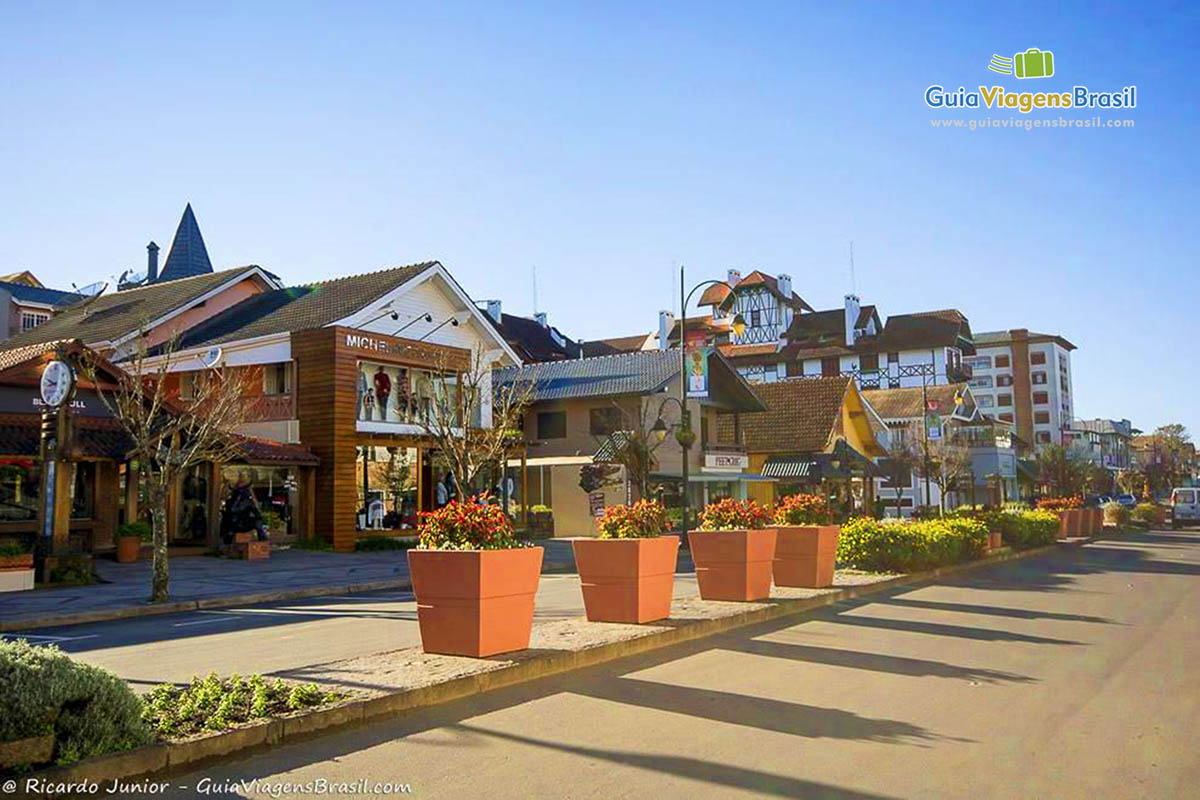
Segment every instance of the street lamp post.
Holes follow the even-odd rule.
[[[685,542],[688,530],[689,492],[689,450],[695,439],[695,435],[690,426],[690,413],[687,407],[686,319],[686,310],[693,294],[699,289],[713,285],[723,285],[733,294],[735,288],[725,281],[714,279],[700,282],[685,293],[685,267],[680,265],[680,287],[679,348],[680,352],[679,391],[678,398],[667,397],[660,406],[658,418],[651,430],[662,441],[669,429],[662,417],[662,410],[668,401],[675,401],[680,407],[680,418],[676,438],[682,449],[681,534]],[[746,324],[742,314],[735,312],[730,324],[731,329],[738,337],[744,332]],[[666,347],[668,342],[660,342],[661,346]]]

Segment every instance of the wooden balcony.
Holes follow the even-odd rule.
[[[246,422],[282,421],[295,419],[295,400],[294,395],[289,393],[277,395],[260,395],[249,399],[249,406],[246,413]]]

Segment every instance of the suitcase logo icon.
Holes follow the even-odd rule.
[[[994,54],[988,66],[991,71],[1003,74],[1013,75],[1019,79],[1038,78],[1050,77],[1054,75],[1054,57],[1052,51],[1043,51],[1037,48],[1030,48],[1024,52],[1016,54],[1010,58]]]

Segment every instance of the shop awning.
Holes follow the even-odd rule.
[[[781,479],[816,479],[819,474],[819,468],[814,458],[806,456],[781,456],[769,458],[762,467],[761,475],[765,477]]]
[[[765,477],[783,480],[809,481],[832,480],[845,480],[855,477],[871,477],[885,475],[884,471],[871,460],[850,446],[839,443],[833,453],[805,453],[770,457],[763,465],[761,474]]]

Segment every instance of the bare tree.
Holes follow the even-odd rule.
[[[889,429],[889,451],[888,455],[889,473],[888,479],[895,491],[895,506],[898,517],[902,517],[902,510],[903,491],[902,480],[907,480],[911,485],[911,475],[916,472],[922,455],[910,440],[910,435],[916,433],[919,429],[916,425],[898,429]],[[914,507],[916,504],[916,498],[914,493]]]
[[[939,487],[939,510],[944,512],[947,493],[956,490],[965,480],[969,480],[971,473],[970,447],[958,441],[951,433],[938,439],[929,441],[927,447],[928,458],[919,458],[915,466],[921,476],[930,480]]]
[[[650,402],[636,402],[636,409],[614,402],[612,406],[613,416],[618,421],[607,436],[595,437],[598,445],[597,452],[603,454],[607,462],[622,466],[635,496],[630,499],[635,502],[647,497],[650,474],[655,464],[654,453],[663,442],[652,431],[653,422],[650,416]]]
[[[240,456],[239,438],[231,432],[244,421],[247,374],[237,369],[203,364],[196,356],[178,354],[176,337],[151,349],[143,330],[133,343],[133,349],[116,370],[92,351],[84,351],[81,367],[85,375],[95,383],[99,397],[131,439],[133,448],[130,454],[138,465],[152,514],[153,546],[151,602],[167,601],[169,594],[167,503],[172,488],[188,469],[207,462],[223,464]],[[188,392],[171,391],[169,376],[176,371],[191,384]],[[118,376],[114,381],[99,376],[110,370]]]
[[[499,475],[511,449],[522,441],[521,423],[523,414],[533,394],[533,387],[527,382],[513,382],[494,386],[492,378],[492,367],[485,352],[476,350],[465,370],[455,368],[444,353],[439,355],[434,371],[438,377],[433,382],[427,406],[416,415],[415,422],[447,461],[449,469],[459,492],[465,492],[486,470],[495,469]],[[491,426],[472,425],[472,418],[490,405]]]

